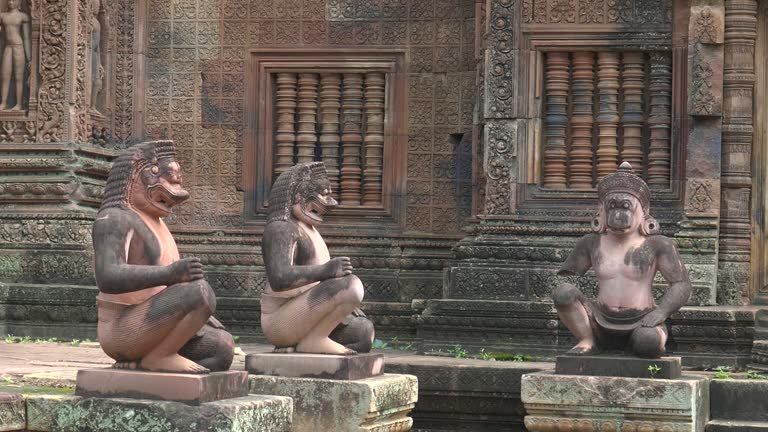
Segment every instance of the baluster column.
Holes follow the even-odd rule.
[[[644,55],[640,52],[623,52],[622,76],[623,106],[621,121],[623,134],[621,154],[621,161],[630,162],[636,174],[642,176],[644,171],[643,162],[644,158],[642,140],[642,132],[644,120],[643,109],[643,93],[645,72]]]
[[[276,142],[275,167],[275,177],[280,175],[284,171],[293,166],[294,144],[296,140],[295,127],[295,112],[297,105],[297,95],[296,91],[297,77],[296,73],[278,73],[276,81],[277,86],[276,95],[276,103],[277,125],[275,138]]]
[[[567,184],[567,165],[566,130],[568,125],[567,104],[569,85],[569,54],[565,52],[548,52],[546,56],[545,83],[546,105],[544,162],[543,171],[543,186],[549,188],[564,189]]]
[[[593,159],[592,148],[593,108],[594,86],[594,52],[573,52],[573,111],[570,124],[571,130],[572,142],[569,154],[570,166],[569,187],[574,188],[591,188],[593,183],[592,178],[592,169]]]
[[[320,123],[322,128],[320,133],[321,159],[325,164],[329,179],[332,191],[338,194],[339,184],[339,168],[340,120],[339,112],[341,105],[341,76],[336,73],[327,73],[320,76]]]
[[[618,150],[617,137],[619,117],[618,106],[618,95],[620,74],[619,69],[619,54],[615,52],[599,52],[598,57],[598,76],[599,110],[597,121],[599,132],[599,137],[597,153],[597,181],[617,170],[618,166]]]
[[[362,142],[361,129],[363,92],[362,87],[363,79],[362,74],[351,73],[343,75],[342,110],[342,121],[343,127],[341,139],[342,147],[341,182],[340,204],[354,206],[361,204],[361,146]]]
[[[384,128],[385,78],[383,73],[376,72],[365,74],[365,101],[366,127],[364,142],[365,153],[364,154],[365,161],[363,196],[363,205],[380,205],[382,200],[383,155],[384,141]]]

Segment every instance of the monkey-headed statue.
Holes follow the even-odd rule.
[[[115,368],[185,373],[204,373],[227,370],[231,364],[234,353],[234,339],[213,316],[216,306],[215,294],[205,280],[202,264],[198,258],[180,258],[176,243],[162,218],[167,217],[173,207],[189,198],[189,193],[181,187],[181,173],[172,141],[153,141],[133,146],[115,160],[106,184],[103,202],[93,227],[96,279],[99,290],[97,299],[98,313],[98,339],[105,353],[116,360]]]
[[[598,215],[592,222],[593,234],[589,234],[580,239],[567,259],[560,268],[559,275],[584,275],[590,267],[594,269],[598,283],[597,300],[588,299],[572,284],[564,283],[555,290],[553,299],[560,318],[578,340],[578,344],[567,353],[573,355],[593,354],[601,349],[625,349],[640,357],[659,358],[664,352],[668,334],[664,322],[673,313],[686,304],[692,291],[687,271],[671,239],[658,234],[658,223],[649,214],[650,192],[646,183],[634,173],[629,163],[623,162],[617,172],[604,177],[598,184]],[[657,306],[652,293],[652,283],[658,270],[670,285]]]
[[[332,193],[325,166],[321,161],[297,164],[279,175],[273,184],[269,199],[269,214],[263,237],[262,247],[268,282],[261,299],[261,322],[264,335],[277,352],[291,352],[337,354],[349,354],[370,352],[374,337],[373,325],[359,309],[364,293],[362,282],[354,274],[349,257],[338,257],[331,259],[328,249],[317,228],[323,221],[323,216],[337,205]]]

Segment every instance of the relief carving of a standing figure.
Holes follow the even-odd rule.
[[[23,87],[25,83],[24,76],[29,70],[31,58],[31,35],[30,16],[20,10],[21,0],[8,0],[8,11],[0,14],[0,24],[4,38],[4,46],[1,71],[2,81],[2,93],[0,97],[0,110],[22,110]],[[15,105],[11,108],[8,103],[12,74],[15,85]]]
[[[101,50],[102,26],[101,22],[99,18],[102,12],[102,4],[100,0],[94,0],[92,3],[91,30],[92,28],[91,39],[91,97],[90,106],[93,110],[97,110],[98,98],[103,87],[104,69],[101,59]]]

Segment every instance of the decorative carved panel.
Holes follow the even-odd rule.
[[[542,186],[551,189],[591,189],[604,176],[615,171],[621,161],[626,161],[654,187],[664,189],[670,187],[670,133],[672,88],[669,52],[613,51],[553,51],[545,53],[544,72],[544,125]]]

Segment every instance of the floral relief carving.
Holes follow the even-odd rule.
[[[66,12],[67,0],[44,0],[40,7],[42,11],[41,56],[40,66],[41,80],[41,87],[39,97],[39,117],[42,124],[38,128],[38,142],[58,142],[64,140],[64,132],[62,122],[65,118],[65,73],[67,64],[65,42],[67,30]]]
[[[697,16],[695,21],[694,36],[696,42],[701,43],[717,43],[718,37],[718,26],[710,7],[705,7]]]
[[[575,0],[550,0],[550,23],[575,23]]]
[[[600,24],[604,23],[604,0],[581,0],[579,7],[579,23],[586,24],[595,23]]]
[[[506,121],[496,121],[486,124],[487,154],[487,159],[485,163],[485,170],[487,179],[486,190],[486,214],[507,214],[511,211],[510,202],[510,197],[513,173],[512,171],[516,155],[516,142],[515,138],[516,128],[513,123]]]
[[[713,192],[713,185],[711,181],[691,180],[688,185],[688,193],[687,206],[688,208],[697,212],[704,213],[712,209],[714,203]]]
[[[703,116],[715,114],[717,100],[713,91],[713,79],[714,71],[711,64],[702,56],[699,43],[697,44],[695,50],[693,61],[691,103],[691,115],[698,115]]]

